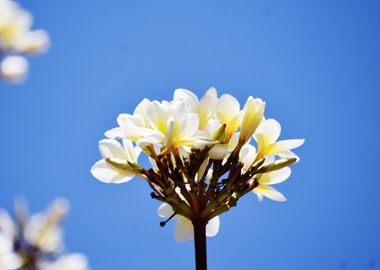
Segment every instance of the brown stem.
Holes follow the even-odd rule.
[[[196,270],[207,270],[207,259],[206,238],[206,224],[207,222],[200,219],[197,219],[192,221],[194,230],[194,240],[195,252],[196,266]]]

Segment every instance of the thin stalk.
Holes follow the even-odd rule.
[[[202,220],[198,219],[192,221],[194,230],[194,240],[195,252],[196,266],[196,270],[207,270],[207,258],[206,237],[206,223],[208,223]]]

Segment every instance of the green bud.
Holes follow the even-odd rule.
[[[298,160],[295,158],[292,158],[288,159],[281,159],[274,162],[268,165],[261,167],[256,173],[258,174],[263,173],[267,173],[281,169],[290,165],[296,162]]]

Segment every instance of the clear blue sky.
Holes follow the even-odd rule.
[[[86,0],[46,1],[37,0],[20,2],[35,14],[37,27],[48,29],[52,39],[52,47],[48,54],[32,59],[31,76],[23,86],[11,86],[0,83],[1,162],[0,205],[9,209],[14,196],[23,195],[29,200],[32,210],[39,210],[56,196],[64,196],[72,202],[72,210],[65,224],[68,249],[87,253],[93,270],[124,269],[194,269],[193,243],[176,244],[173,237],[173,223],[164,229],[160,228],[156,209],[160,204],[150,199],[148,186],[138,178],[124,185],[108,185],[95,180],[90,173],[90,166],[99,159],[97,143],[103,136],[103,132],[115,126],[118,113],[131,112],[141,99],[170,99],[175,88],[181,87],[191,89],[199,95],[210,86],[215,86],[219,91],[234,94],[242,103],[249,94],[267,101],[266,116],[278,119],[283,125],[282,138],[306,138],[306,144],[297,151],[302,161],[294,167],[290,180],[277,186],[289,199],[283,204],[266,200],[260,204],[254,195],[245,197],[236,208],[221,217],[221,229],[217,237],[208,239],[209,269],[311,270],[348,269],[380,269],[380,178],[378,173],[380,97],[380,5],[377,0],[335,1],[328,0],[258,1],[165,1]]]

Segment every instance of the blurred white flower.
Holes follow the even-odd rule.
[[[22,56],[16,55],[11,55],[13,56],[8,56],[4,58],[2,62],[0,62],[0,76],[4,78],[6,80],[10,82],[21,82],[25,79],[26,75],[28,72],[29,64],[27,60]]]
[[[33,23],[33,17],[28,11],[20,7],[15,1],[9,0],[0,0],[0,56],[3,55],[4,60],[0,60],[1,68],[1,77],[6,80],[13,83],[22,81],[27,73],[28,69],[28,65],[26,59],[20,57],[18,58],[14,55],[23,55],[40,53],[44,52],[49,48],[50,44],[49,36],[45,30],[30,30]],[[12,55],[11,58],[7,58],[8,55]]]
[[[88,269],[87,260],[83,254],[63,254],[63,235],[61,225],[62,220],[68,212],[69,204],[67,200],[60,198],[55,200],[45,212],[33,214],[31,217],[27,217],[25,207],[21,203],[16,204],[16,222],[13,221],[5,210],[0,209],[0,270],[24,269],[67,270],[84,270]]]

